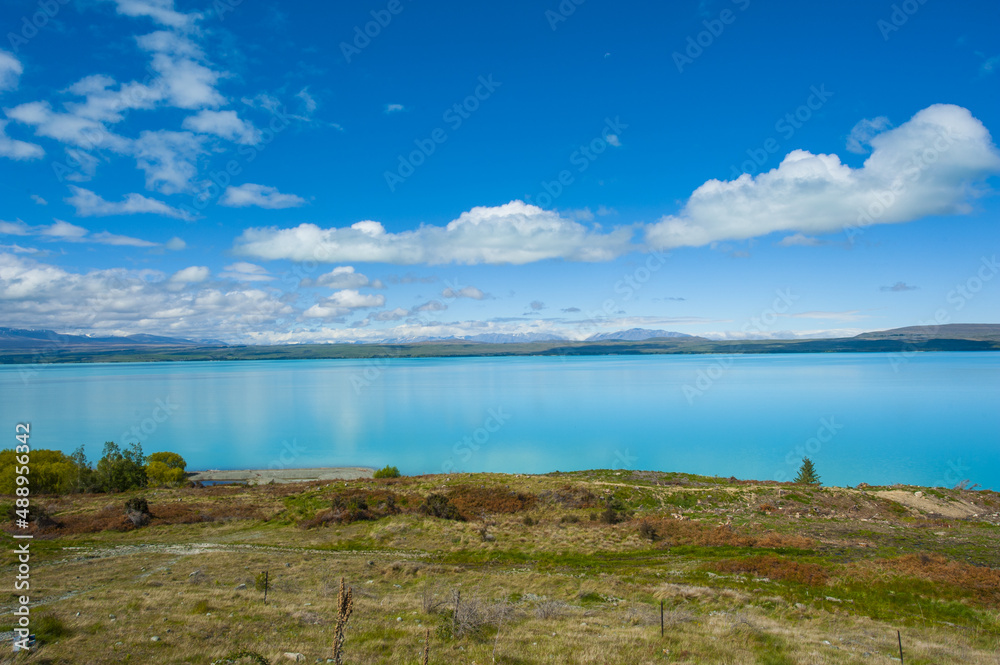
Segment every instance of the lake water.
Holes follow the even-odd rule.
[[[11,446],[16,422],[30,422],[33,446],[71,451],[83,443],[91,460],[98,458],[104,441],[141,442],[145,451],[171,450],[182,454],[190,469],[397,465],[404,474],[462,471],[542,472],[594,468],[651,469],[759,479],[791,479],[803,455],[812,457],[825,484],[892,484],[952,485],[965,478],[1000,490],[1000,353],[933,353],[903,357],[898,354],[823,354],[404,359],[0,366],[0,402]]]

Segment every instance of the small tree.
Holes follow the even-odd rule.
[[[821,485],[820,477],[818,476],[813,463],[808,457],[804,457],[800,468],[794,482],[798,484]]]
[[[95,473],[98,486],[104,492],[117,492],[144,487],[147,481],[146,471],[144,466],[145,458],[139,443],[134,443],[123,451],[115,442],[105,442],[102,458],[98,461]]]
[[[375,471],[372,477],[376,479],[389,478],[397,478],[401,476],[400,472],[396,466],[390,466],[388,465],[382,469]]]
[[[158,452],[149,454],[145,468],[149,484],[160,485],[173,485],[178,484],[184,480],[186,476],[185,472],[186,462],[179,454],[171,452]]]

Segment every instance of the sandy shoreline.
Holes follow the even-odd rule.
[[[318,468],[280,469],[209,470],[192,472],[187,479],[192,481],[209,482],[245,482],[249,484],[286,483],[329,480],[349,480],[372,477],[375,469],[366,467],[322,467]]]

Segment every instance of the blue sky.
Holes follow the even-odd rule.
[[[637,326],[718,337],[829,336],[933,322],[998,322],[997,239],[1000,99],[1000,6],[992,2],[812,3],[707,0],[674,3],[514,2],[489,4],[393,2],[287,3],[147,0],[7,2],[2,5],[0,52],[0,311],[3,325],[89,333],[146,333],[261,343],[382,339],[523,332],[578,337]]]

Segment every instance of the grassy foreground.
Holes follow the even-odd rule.
[[[39,521],[32,546],[32,616],[41,644],[30,654],[0,651],[3,663],[212,663],[241,648],[256,651],[273,663],[331,660],[341,576],[353,588],[354,608],[346,630],[344,663],[420,663],[427,647],[430,663],[899,663],[896,631],[901,630],[906,663],[997,663],[1000,635],[1000,494],[907,487],[819,488],[653,472],[591,471],[538,476],[463,474],[248,487],[236,486],[148,490],[137,494],[35,497],[56,522]],[[139,528],[124,518],[123,503],[134,495],[148,499],[152,520]],[[9,591],[0,630],[11,630],[15,594]],[[17,560],[7,547],[1,573],[12,582]],[[256,584],[262,571],[269,571],[267,604]]]

